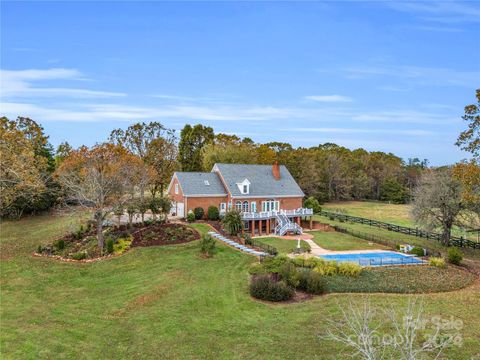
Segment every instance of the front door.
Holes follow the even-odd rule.
[[[184,217],[185,216],[184,211],[184,203],[178,202],[177,203],[177,216],[182,217]]]

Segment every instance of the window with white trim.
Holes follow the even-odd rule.
[[[179,185],[177,182],[175,185],[175,194],[179,194]]]
[[[262,211],[279,211],[280,205],[279,206],[279,201],[276,201],[272,199],[268,199],[270,200],[263,201],[262,204]]]
[[[248,212],[249,210],[249,205],[248,201],[244,201],[242,205],[242,211],[244,212]]]
[[[256,203],[255,201],[252,201],[250,205],[250,208],[251,212],[257,212]]]
[[[225,204],[224,202],[220,204],[220,211],[223,212],[226,210],[226,202]]]
[[[235,206],[236,210],[240,212],[242,211],[242,202],[240,201],[236,201]]]

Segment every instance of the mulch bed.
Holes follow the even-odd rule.
[[[138,230],[132,233],[133,239],[131,246],[134,247],[141,247],[178,244],[185,243],[200,239],[200,234],[195,230],[186,226],[181,224],[168,223],[166,224],[155,224]]]

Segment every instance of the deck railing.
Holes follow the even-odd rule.
[[[264,219],[275,218],[279,214],[284,215],[288,217],[301,216],[308,216],[313,215],[313,210],[308,208],[297,208],[299,209],[287,210],[272,211],[250,212],[242,212],[242,220],[251,220]]]

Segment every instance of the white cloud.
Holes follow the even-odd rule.
[[[465,3],[467,2],[451,1],[418,1],[414,2],[402,1],[392,1],[388,2],[385,2],[386,6],[398,11],[412,13],[425,20],[435,22],[451,23],[472,22],[480,22],[480,7],[471,5],[476,3],[475,2]]]
[[[356,134],[397,134],[413,136],[430,136],[435,134],[435,132],[417,129],[406,130],[390,129],[375,129],[353,128],[344,128],[322,127],[308,127],[304,128],[295,128],[285,129],[285,131],[307,132],[322,133],[333,133]]]
[[[353,100],[349,97],[340,95],[309,95],[311,96],[306,96],[305,99],[308,100],[319,102],[350,102]]]
[[[76,69],[54,68],[49,69],[8,70],[0,70],[1,98],[21,98],[44,97],[67,97],[80,98],[103,97],[122,97],[127,95],[123,93],[74,88],[56,87],[37,87],[33,84],[44,81],[61,80],[68,80],[75,81],[86,80],[85,76]]]
[[[355,79],[359,79],[375,77],[379,77],[397,79],[407,84],[432,85],[446,85],[474,87],[478,78],[480,78],[480,71],[460,71],[447,68],[424,67],[396,65],[388,65],[378,64],[380,65],[360,66],[354,66],[343,69],[344,74],[346,78]]]

